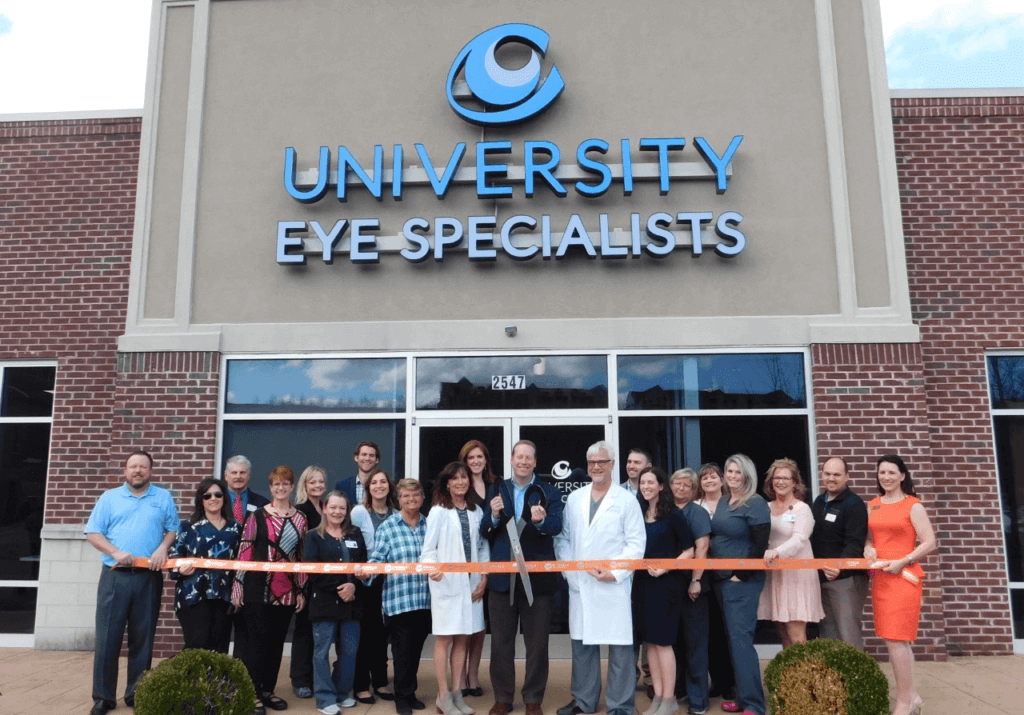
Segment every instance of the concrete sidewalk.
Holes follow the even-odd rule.
[[[13,648],[0,650],[0,715],[86,715],[91,707],[92,652],[46,651]],[[921,715],[1024,715],[1024,656],[954,658],[944,663],[927,662],[915,664],[919,690],[926,702]],[[570,700],[569,681],[571,664],[566,660],[551,661],[551,673],[544,708],[545,715],[554,715],[555,710]],[[277,693],[289,702],[288,713],[316,714],[315,701],[295,699],[288,681],[288,658],[283,661]],[[421,661],[418,696],[431,706],[436,696],[436,686],[431,662]],[[477,709],[478,715],[485,715],[493,702],[485,660],[480,671],[485,694],[482,698],[469,698],[467,702]],[[349,715],[394,715],[393,704],[379,701],[373,706],[362,705],[343,711]],[[641,711],[647,707],[647,698],[638,692],[637,704]],[[123,689],[125,661],[122,657],[118,690]],[[709,713],[722,713],[719,707],[720,699],[713,699]],[[131,713],[120,701],[116,713]],[[882,663],[882,669],[891,680],[891,667]],[[522,680],[522,661],[518,661],[519,684]],[[522,713],[522,703],[517,699],[516,712]],[[428,706],[427,715],[434,710]]]

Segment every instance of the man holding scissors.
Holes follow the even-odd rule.
[[[493,573],[488,579],[491,634],[490,676],[496,698],[488,715],[506,715],[512,708],[515,685],[515,639],[521,621],[526,653],[526,669],[522,691],[526,715],[542,715],[542,704],[548,678],[548,643],[554,606],[553,596],[559,585],[557,573],[539,573],[532,575],[526,571],[525,561],[554,561],[553,537],[562,532],[562,497],[557,490],[536,478],[536,446],[528,440],[521,440],[513,446],[511,463],[513,474],[511,479],[500,480],[489,488],[481,533],[490,542],[491,561],[516,561],[519,567],[518,574]]]

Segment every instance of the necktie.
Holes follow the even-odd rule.
[[[240,494],[236,494],[234,500],[234,507],[233,512],[234,518],[239,524],[243,524],[243,514],[242,499]]]

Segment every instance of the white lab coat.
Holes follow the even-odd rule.
[[[437,635],[455,635],[476,633],[484,629],[483,606],[482,600],[473,602],[470,595],[480,582],[482,574],[445,573],[440,581],[428,580],[431,597],[432,632]],[[434,506],[429,512],[423,548],[420,559],[420,563],[446,563],[466,561],[462,538],[461,525],[457,510]],[[490,558],[488,542],[480,535],[480,524],[483,517],[483,510],[479,507],[468,512],[472,551],[470,562],[487,562]]]
[[[643,559],[646,545],[646,531],[640,506],[636,498],[627,490],[612,486],[606,494],[592,522],[589,517],[592,484],[570,493],[563,514],[563,530],[554,540],[556,556],[559,560],[624,559]],[[585,645],[604,644],[633,644],[631,605],[632,570],[615,570],[615,583],[603,583],[584,572],[563,572],[569,587],[570,633],[572,639],[582,641]]]

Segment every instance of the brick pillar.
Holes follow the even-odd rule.
[[[878,494],[875,473],[876,458],[887,453],[896,453],[906,461],[917,490],[937,530],[941,531],[938,508],[941,503],[936,487],[931,458],[921,345],[916,344],[819,344],[812,346],[812,376],[819,461],[838,455],[846,460],[852,477],[851,488],[868,501]],[[913,647],[917,658],[924,660],[946,660],[942,573],[945,567],[941,551],[939,556],[932,555],[924,564],[927,577],[917,641]],[[874,624],[869,600],[864,625],[869,653],[886,656],[883,641],[873,636]]]
[[[172,490],[182,519],[191,514],[195,489],[201,479],[216,474],[215,458],[220,354],[212,352],[163,352],[159,353],[122,353],[118,354],[111,442],[113,455],[122,455],[141,447],[154,456],[153,484]],[[182,645],[180,626],[173,612],[173,583],[167,578],[154,651],[155,657],[168,657],[178,652]]]

